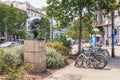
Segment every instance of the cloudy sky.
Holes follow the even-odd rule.
[[[20,2],[25,1],[31,2],[29,3],[36,7],[39,8],[43,6],[44,6],[48,5],[46,4],[46,0],[1,0],[4,1],[22,1]]]

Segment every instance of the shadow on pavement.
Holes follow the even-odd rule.
[[[120,56],[116,56],[115,58],[111,58],[109,61],[108,67],[109,66],[111,68],[116,68],[120,69]]]

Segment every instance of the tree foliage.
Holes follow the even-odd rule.
[[[85,34],[82,36],[88,38],[89,36],[89,34],[93,34],[94,32],[94,30],[92,26],[93,21],[94,21],[92,17],[91,19],[91,16],[89,14],[85,14],[82,20],[83,30],[82,29],[82,34]],[[73,25],[68,27],[69,29],[70,30],[66,33],[69,35],[73,38],[78,38],[79,36],[79,27],[78,29],[79,23],[79,19],[77,19],[73,21]]]
[[[46,17],[44,17],[43,26],[45,34],[46,39],[50,39],[50,22],[48,18]]]
[[[53,17],[59,24],[60,25],[64,28],[64,27],[68,27],[69,29],[68,34],[72,36],[73,37],[80,37],[81,39],[80,35],[84,34],[84,37],[89,35],[90,34],[94,33],[94,31],[92,25],[92,24],[94,20],[94,13],[97,9],[98,10],[102,11],[103,7],[107,8],[107,11],[110,12],[111,12],[117,8],[116,0],[47,0],[48,8],[47,6],[46,11],[49,17]],[[80,18],[76,20],[75,19],[75,18]],[[82,16],[80,16],[80,14],[81,12]],[[82,21],[82,25],[80,25],[81,23]],[[80,27],[81,26],[83,27]]]
[[[85,12],[83,15],[86,13],[89,13],[90,15],[96,10],[101,9],[105,4],[105,7],[109,10],[107,11],[111,11],[115,9],[116,8],[115,4],[116,6],[116,0],[108,0],[110,1],[106,0],[47,0],[47,2],[48,6],[46,10],[47,14],[51,17],[54,17],[54,19],[63,25],[70,24],[71,22],[71,20],[72,22],[74,18],[79,16],[80,6],[82,6],[82,11]]]
[[[23,32],[24,30],[23,29],[24,27],[23,26],[25,21],[27,17],[27,16],[28,15],[23,12],[15,8],[11,5],[12,6],[3,5],[5,4],[0,4],[0,31],[3,35],[6,30],[6,26],[7,27],[7,31],[9,35],[10,36],[16,34],[20,31]]]

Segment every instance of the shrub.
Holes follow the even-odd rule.
[[[46,57],[46,61],[47,67],[52,68],[59,68],[64,66],[65,64],[63,56],[58,52],[54,49],[49,47],[48,46],[46,50],[47,54]]]
[[[5,63],[9,65],[14,64],[15,65],[19,65],[23,63],[23,58],[24,54],[23,50],[24,52],[23,47],[23,45],[18,45],[20,46],[16,46],[9,48],[5,48],[4,51],[5,51],[4,62]]]
[[[64,36],[62,35],[60,36],[55,38],[54,41],[58,41],[63,43],[63,45],[70,49],[71,47],[71,41],[70,40],[66,40],[68,39]]]
[[[50,42],[46,45],[49,47],[50,47],[54,48],[64,56],[68,56],[69,54],[70,49],[69,49],[62,44],[62,42],[57,41],[54,41]]]
[[[6,67],[5,74],[6,74],[5,78],[6,76],[6,80],[23,80],[23,76],[26,71],[25,72],[24,68],[23,64],[19,66],[19,67],[15,65],[12,66],[14,67],[10,67],[8,64]]]
[[[29,71],[31,70],[31,65],[30,65],[27,63],[22,63],[22,64],[18,66],[14,65],[13,67],[8,66],[8,68],[7,66],[5,71],[6,77],[5,75],[6,80],[24,80],[24,74]]]
[[[6,76],[6,80],[24,80],[22,79],[24,72],[25,74],[26,70],[25,67],[26,69],[26,65],[28,69],[29,68],[23,60],[23,45],[19,45],[21,46],[17,46],[9,48],[5,48],[0,50],[0,68],[1,74],[3,72]]]
[[[4,53],[5,53],[3,49],[0,49],[0,71],[1,75],[4,70],[4,67],[5,65],[3,61],[4,57]]]

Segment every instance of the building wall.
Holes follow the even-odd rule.
[[[13,6],[19,9],[25,10],[26,12],[27,8],[25,7],[27,7],[26,3],[18,2],[12,3],[15,5]]]
[[[111,27],[112,26],[108,25],[104,27],[105,33],[104,38],[105,36],[104,43],[107,39],[109,42],[110,45],[111,43]]]
[[[115,19],[115,28],[117,31],[118,40],[120,43],[120,16],[117,16]],[[116,9],[115,14],[116,15],[118,15],[118,11]]]
[[[99,20],[96,21],[96,25],[95,25],[98,29],[102,31],[102,27],[103,28],[105,33],[104,36],[104,43],[106,40],[110,40],[109,41],[111,45],[111,39],[112,41],[111,36],[111,31],[112,27],[111,23],[112,25],[111,18],[111,13],[107,15],[110,17],[105,17],[101,14],[99,13],[102,11],[98,11],[100,12],[97,12],[97,16]],[[119,43],[120,41],[120,16],[118,16],[118,12],[116,9],[115,14],[116,15],[117,15],[114,19],[114,27],[117,31],[117,39]],[[100,15],[103,16],[102,19],[99,17]]]
[[[12,3],[13,7],[14,7],[27,12],[29,18],[38,17],[40,17],[42,14],[41,10],[38,8],[36,8],[30,4],[31,3],[24,1],[26,2],[13,1],[5,1],[4,4],[9,5],[11,5]]]

